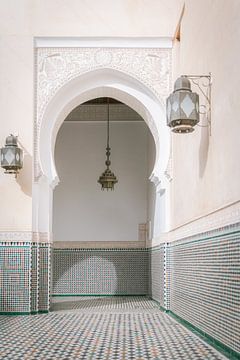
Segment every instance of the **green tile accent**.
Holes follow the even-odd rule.
[[[155,302],[160,310],[164,312],[168,312],[167,311],[163,306],[161,306],[159,302],[151,297],[150,298],[151,300]]]
[[[219,234],[206,236],[207,237],[202,237],[200,236],[205,234],[194,235],[194,239],[195,237],[199,237],[197,239],[191,240],[189,238],[185,238],[177,240],[174,242],[169,244],[173,247],[182,246],[183,241],[185,242],[183,243],[189,244],[198,243],[203,241],[216,239],[221,238],[231,237],[235,235],[239,235],[240,234],[240,230],[236,230],[238,231],[226,232],[224,232]],[[187,240],[189,239],[189,241]]]
[[[149,296],[146,294],[53,294],[50,296],[55,297],[66,297],[70,296],[72,297],[79,296],[96,297],[107,297],[124,296],[130,296],[128,297],[135,296]]]
[[[217,350],[222,353],[230,359],[233,360],[239,360],[240,358],[240,353],[238,353],[232,349],[222,343],[193,325],[176,314],[170,310],[167,310],[166,313],[173,317],[175,319],[180,323],[187,328],[207,342],[208,344],[212,346]]]
[[[5,315],[9,316],[16,315],[28,315],[32,314],[29,312],[0,312],[0,315]]]

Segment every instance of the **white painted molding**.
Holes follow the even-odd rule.
[[[72,249],[76,248],[91,249],[97,248],[95,249],[118,249],[122,248],[131,249],[145,248],[147,246],[146,245],[145,241],[93,241],[89,242],[71,241],[64,242],[62,241],[54,241],[53,244],[53,248],[60,249],[72,248]]]
[[[173,242],[181,239],[199,234],[221,228],[238,223],[240,223],[240,201],[239,201],[217,210],[207,215],[201,217],[170,231],[166,233],[161,233],[160,237],[152,239],[151,245],[148,242],[148,246],[155,246],[161,243],[168,242]]]
[[[58,178],[54,158],[54,147],[57,133],[62,123],[71,111],[84,102],[99,97],[112,97],[124,103],[137,112],[146,122],[153,136],[156,147],[156,159],[154,169],[155,176],[163,179],[169,156],[170,142],[170,136],[165,123],[165,99],[168,95],[171,88],[171,50],[172,42],[168,39],[157,39],[145,38],[141,39],[97,38],[35,38],[35,95],[34,146],[34,182],[33,209],[33,222],[35,231],[51,231],[52,217],[52,191],[58,182]]]
[[[88,37],[34,37],[34,45],[36,48],[51,47],[63,47],[67,48],[76,47],[111,48],[172,48],[173,44],[172,38],[168,37],[92,37],[94,38]]]
[[[155,186],[156,193],[159,193],[161,190],[162,189],[161,182],[160,178],[153,172],[150,176],[149,179]]]
[[[41,243],[50,243],[52,242],[52,238],[49,233],[25,231],[15,231],[17,232],[11,231],[0,231],[0,242],[5,243],[17,242],[18,243],[32,242]]]
[[[165,99],[169,92],[171,85],[171,49],[165,48],[79,48],[65,48],[44,47],[36,49],[35,57],[36,61],[36,81],[35,85],[36,89],[36,108],[34,131],[34,178],[36,183],[42,174],[39,152],[40,132],[42,125],[44,115],[48,106],[65,87],[77,79],[82,75],[89,74],[106,69],[112,73],[111,81],[122,81],[117,78],[126,77],[125,81],[137,81],[139,86],[145,87],[145,94],[156,99],[165,110]],[[149,128],[160,128],[159,119],[161,122],[161,117],[158,112],[155,119],[149,120]],[[161,131],[155,129],[153,134],[157,148],[159,145],[159,134],[163,133],[162,128]],[[162,147],[168,152],[169,145],[165,145],[168,137],[162,135],[161,140]],[[130,106],[146,120],[146,111],[141,114],[135,106]],[[101,86],[101,91],[106,93],[106,87]],[[113,97],[117,89],[110,91]]]
[[[17,232],[11,231],[0,231],[0,241],[3,242],[31,242],[32,240],[32,232],[30,231],[15,231]]]
[[[45,232],[33,232],[33,242],[42,243],[52,243],[52,237],[49,233]]]

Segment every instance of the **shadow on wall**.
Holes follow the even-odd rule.
[[[148,279],[148,254],[146,250],[93,250],[54,249],[53,252],[53,295],[140,295],[144,295],[148,293],[147,285]]]
[[[17,182],[21,188],[22,191],[27,195],[31,197],[32,195],[32,157],[29,153],[23,146],[20,142],[20,144],[23,150],[24,156],[23,163],[23,167],[20,171],[16,179]]]
[[[201,130],[201,136],[199,150],[199,175],[201,179],[204,175],[206,167],[208,157],[209,143],[209,135],[210,137],[209,131],[209,127],[202,127]],[[205,123],[205,120],[204,121]]]

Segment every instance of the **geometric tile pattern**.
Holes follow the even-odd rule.
[[[39,255],[38,280],[38,311],[48,311],[50,306],[50,292],[51,276],[50,271],[51,273],[51,249],[50,244],[39,244]]]
[[[70,312],[72,313],[81,311],[85,313],[102,312],[118,312],[122,313],[129,312],[137,312],[140,310],[155,311],[159,309],[158,304],[154,301],[150,300],[147,296],[111,296],[107,297],[91,296],[79,296],[75,297],[70,296],[68,297],[54,297],[52,300],[51,311],[65,313]]]
[[[171,281],[171,271],[170,264],[171,266],[170,257],[170,244],[165,243],[164,246],[164,307],[166,310],[170,310],[170,299]]]
[[[155,300],[163,307],[165,308],[165,293],[164,295],[165,289],[165,278],[164,273],[165,273],[164,269],[165,265],[165,246],[163,243],[162,245],[154,247],[149,250],[149,266],[150,270],[149,272],[150,278],[149,285],[150,283],[149,295]]]
[[[54,274],[53,281],[53,293],[57,294],[104,295],[138,295],[149,294],[163,307],[169,310],[205,333],[236,352],[240,352],[240,229],[240,223],[198,235],[148,249],[55,249],[53,254],[54,258],[53,265]],[[27,312],[48,311],[50,303],[51,249],[49,244],[2,242],[0,246],[0,312]],[[80,297],[72,312],[84,308],[87,314],[92,307],[99,308],[102,300],[96,299],[91,299],[92,305],[86,296],[84,300]],[[110,310],[114,313],[129,311],[124,310],[125,303],[122,299],[120,309]],[[137,304],[130,300],[130,305],[126,302],[127,310],[132,302],[135,313]],[[61,303],[57,312],[60,314],[66,304]],[[111,307],[111,300],[106,299],[105,304]],[[156,309],[148,309],[149,314]],[[69,304],[71,298],[67,297]]]
[[[22,243],[18,242],[0,242],[0,313],[26,313],[49,310],[50,276],[50,264],[49,257],[50,249],[48,244],[40,244],[29,242]]]
[[[88,295],[143,295],[148,293],[148,249],[53,249],[53,294]]]
[[[30,312],[30,289],[29,285],[30,281],[30,248],[29,244],[21,243],[23,244],[14,244],[14,247],[8,243],[0,243],[0,312]]]
[[[38,250],[38,246],[35,242],[31,247],[31,312],[34,313],[38,311],[38,257],[39,255]]]
[[[240,352],[240,231],[229,232],[225,236],[223,231],[215,234],[208,234],[199,238],[195,237],[193,240],[190,238],[173,243],[170,247],[170,307],[171,311],[201,330],[237,352]]]
[[[200,339],[191,333],[184,327],[166,314],[162,312],[149,300],[149,309],[146,305],[146,298],[144,298],[142,307],[140,299],[125,311],[119,308],[119,297],[116,310],[113,300],[111,307],[104,311],[98,310],[91,300],[88,307],[92,312],[85,312],[88,300],[80,299],[85,301],[83,309],[79,308],[77,312],[54,312],[44,315],[8,317],[3,315],[0,319],[0,357],[5,360],[18,360],[22,359],[33,360],[63,359],[68,360],[84,359],[101,360],[128,360],[132,359],[141,360],[153,359],[170,360],[185,360],[189,359],[208,360],[220,360],[225,358]],[[104,305],[105,300],[101,300],[101,309]],[[130,306],[131,299],[128,300]]]

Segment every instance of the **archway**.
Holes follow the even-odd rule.
[[[169,227],[169,183],[165,175],[170,153],[170,135],[165,123],[165,110],[160,99],[156,97],[152,90],[138,80],[120,71],[106,68],[102,68],[88,72],[73,79],[61,87],[52,99],[48,104],[42,117],[37,141],[39,150],[35,160],[40,166],[40,174],[33,186],[33,229],[37,232],[43,232],[51,235],[52,229],[52,192],[59,180],[54,161],[54,150],[57,133],[62,123],[66,117],[76,106],[93,98],[102,97],[112,97],[126,104],[140,114],[147,124],[153,136],[156,147],[156,159],[151,179],[156,185],[156,190],[164,195],[164,223],[161,228],[161,231],[167,231]]]

